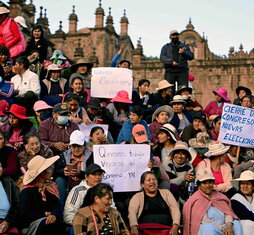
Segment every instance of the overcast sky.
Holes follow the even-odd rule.
[[[102,6],[107,17],[108,13],[108,8],[111,7],[112,15],[114,19],[115,32],[120,33],[120,28],[119,21],[123,14],[123,10],[126,9],[126,15],[129,20],[129,34],[135,46],[139,37],[141,37],[145,56],[159,56],[161,48],[168,41],[169,30],[176,29],[180,31],[184,30],[190,17],[196,30],[202,37],[203,31],[208,39],[209,49],[217,55],[228,55],[229,47],[234,46],[237,51],[242,42],[244,50],[249,52],[254,46],[254,32],[253,28],[254,16],[254,0],[180,0],[182,1],[160,0],[155,1],[149,0],[102,0]],[[63,29],[66,33],[68,29],[68,17],[72,10],[72,5],[76,5],[76,13],[79,19],[78,25],[78,29],[86,27],[94,27],[95,23],[95,10],[98,6],[99,0],[33,0],[33,4],[37,6],[37,18],[39,13],[39,6],[47,7],[47,15],[49,19],[51,33],[54,33],[58,28],[60,19],[63,23]],[[9,1],[4,0],[5,3]]]

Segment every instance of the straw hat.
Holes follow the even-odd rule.
[[[227,97],[227,90],[224,88],[220,88],[217,90],[212,92],[216,95],[217,94],[218,95],[224,99],[224,100],[228,102],[229,101],[231,100]]]
[[[152,116],[152,123],[155,120],[158,115],[162,112],[166,112],[168,115],[168,122],[172,119],[174,115],[174,111],[171,106],[167,105],[163,105],[165,106],[162,106],[156,109]]]
[[[128,92],[124,90],[119,90],[121,91],[118,91],[116,95],[111,101],[112,102],[128,103],[130,104],[133,103],[129,98]]]
[[[83,59],[79,59],[79,61],[78,59],[75,65],[74,63],[71,67],[72,72],[76,72],[77,68],[81,66],[87,66],[87,70],[89,70],[93,67],[93,63],[87,62],[87,61]]]
[[[0,15],[3,14],[8,14],[10,11],[5,7],[0,7]]]
[[[208,180],[215,180],[215,179],[212,173],[211,169],[207,168],[200,168],[196,173],[196,177],[197,181],[202,182]]]
[[[23,180],[23,184],[26,185],[30,183],[41,173],[48,168],[61,157],[57,156],[55,156],[47,159],[39,155],[38,155],[34,157],[28,162],[28,166],[27,164],[28,169],[24,176]]]
[[[172,99],[171,104],[176,103],[181,103],[185,104],[185,100],[184,100],[183,96],[179,95],[175,95],[173,98],[173,101]]]
[[[230,146],[226,146],[223,144],[217,141],[213,142],[208,145],[208,152],[205,153],[205,156],[208,157],[216,156],[224,154],[229,150]]]
[[[241,177],[233,180],[234,181],[251,181],[253,180],[254,182],[254,172],[250,170],[245,170],[247,171],[242,172],[240,176]]]
[[[158,83],[158,87],[156,89],[157,91],[168,88],[173,86],[175,85],[171,84],[166,80],[163,80]]]

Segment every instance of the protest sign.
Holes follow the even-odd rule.
[[[245,147],[254,148],[254,109],[247,108],[240,106],[229,104],[224,103],[223,111],[222,115],[220,131],[219,135],[218,140],[219,141],[223,143]]]
[[[147,165],[149,161],[150,157],[150,146],[142,144],[131,144],[121,145],[116,144],[114,145],[93,145],[94,157],[94,162],[101,166],[105,171],[105,173],[102,181],[108,183],[114,187],[114,192],[136,191],[140,191],[140,178],[143,172],[147,171]]]
[[[116,95],[118,91],[123,90],[127,91],[131,100],[132,96],[132,70],[131,70],[124,68],[123,68],[98,67],[100,68],[94,68],[92,69],[91,90],[91,95],[92,97],[103,98],[114,98]]]
[[[90,132],[92,128],[98,126],[102,128],[103,128],[105,134],[107,137],[108,131],[108,125],[104,124],[89,124],[87,125],[83,123],[81,123],[80,125],[79,123],[79,128],[81,132],[85,135],[85,140],[86,142],[89,141]]]

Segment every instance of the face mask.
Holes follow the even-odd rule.
[[[8,118],[8,116],[0,116],[0,122],[5,122]]]
[[[173,44],[177,44],[179,42],[179,38],[177,37],[176,37],[172,38],[172,40]]]
[[[60,79],[61,78],[56,79],[50,78],[50,81],[53,82],[57,83]]]
[[[3,80],[3,79],[0,75],[0,84]]]
[[[51,113],[49,112],[41,112],[40,114],[40,118],[42,121],[48,119],[52,117]]]
[[[59,125],[63,125],[67,124],[68,120],[69,120],[68,117],[69,116],[58,116],[58,118],[57,122]]]

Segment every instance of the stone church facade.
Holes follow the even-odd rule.
[[[163,64],[157,59],[149,59],[144,56],[143,52],[143,48],[139,39],[135,48],[128,33],[129,22],[125,12],[120,20],[120,33],[115,32],[113,16],[112,17],[110,8],[107,17],[105,17],[105,12],[101,4],[101,0],[99,0],[99,5],[95,11],[95,24],[93,27],[77,29],[78,16],[75,13],[75,6],[69,16],[69,28],[67,33],[62,30],[62,22],[60,22],[59,29],[54,33],[50,33],[49,24],[46,14],[46,9],[40,8],[40,15],[36,22],[43,26],[54,49],[59,49],[73,62],[80,58],[85,58],[88,62],[93,62],[95,66],[109,66],[112,58],[119,48],[121,43],[125,43],[126,48],[120,58],[130,60],[132,64],[133,75],[136,82],[142,78],[146,78],[150,80],[153,91],[159,81],[163,79],[164,75]],[[205,106],[210,101],[214,99],[213,90],[223,87],[228,90],[228,95],[232,101],[235,95],[235,88],[240,85],[248,87],[254,91],[254,48],[249,52],[244,52],[242,44],[237,52],[234,48],[230,48],[228,56],[224,57],[217,56],[209,50],[208,41],[205,37],[196,32],[190,19],[189,22],[184,30],[180,32],[180,40],[189,45],[195,56],[194,60],[189,62],[190,72],[195,75],[195,80],[193,83],[196,98]],[[35,7],[32,0],[28,3],[24,0],[9,0],[9,6],[12,17],[19,15],[23,16],[31,27],[35,22]]]

